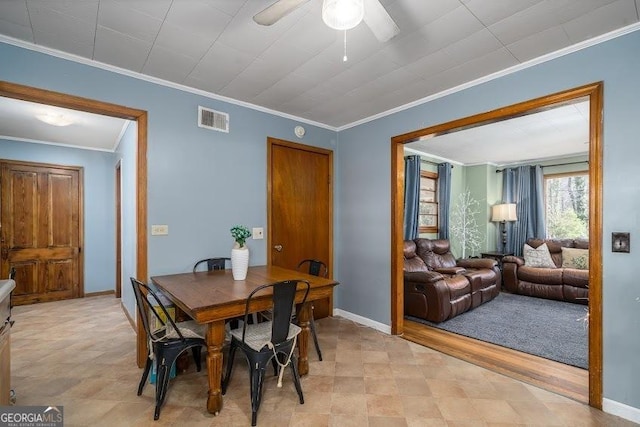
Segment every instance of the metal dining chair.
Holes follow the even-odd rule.
[[[193,273],[197,272],[199,265],[206,263],[207,267],[207,271],[221,270],[226,268],[226,261],[231,261],[230,258],[220,257],[214,258],[208,258],[200,260],[195,263],[193,267]]]
[[[276,361],[278,368],[278,387],[282,386],[282,377],[286,367],[290,366],[296,390],[301,404],[304,400],[297,364],[298,363],[295,350],[297,337],[301,331],[300,327],[291,322],[293,308],[297,291],[304,291],[304,296],[301,303],[305,302],[309,292],[310,286],[309,282],[304,280],[287,280],[260,286],[251,292],[246,302],[243,326],[231,331],[231,341],[226,372],[222,384],[222,394],[226,394],[233,370],[235,351],[239,348],[245,356],[249,369],[252,416],[252,426],[255,426],[263,392],[264,377],[266,368],[270,361]],[[272,293],[271,298],[273,305],[272,316],[271,320],[255,324],[248,324],[247,320],[252,310],[252,304],[255,299],[263,297],[268,290]]]
[[[193,321],[175,323],[157,293],[149,286],[132,277],[130,277],[135,296],[136,302],[149,344],[149,352],[144,370],[138,387],[137,396],[141,395],[154,361],[157,365],[157,377],[155,383],[156,390],[155,397],[156,404],[154,414],[154,420],[158,420],[161,408],[165,401],[170,377],[170,371],[180,354],[191,348],[198,373],[201,369],[201,350],[206,344],[202,327]],[[159,328],[153,328],[149,316],[154,319]]]

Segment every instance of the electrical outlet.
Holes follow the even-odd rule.
[[[252,239],[256,240],[263,239],[264,239],[263,228],[259,227],[255,228],[255,226],[252,230]]]
[[[151,235],[168,235],[169,232],[168,225],[152,225],[151,228]]]

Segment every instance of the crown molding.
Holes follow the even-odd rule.
[[[454,160],[421,151],[409,147],[403,146],[404,151],[414,153],[414,154],[422,156],[427,157],[430,159],[436,160],[438,161],[452,163],[450,164],[461,166],[466,166],[464,163]]]
[[[26,138],[14,137],[15,136],[0,135],[0,140],[4,140],[11,141],[33,143],[46,145],[57,146],[67,148],[82,150],[97,151],[102,152],[113,153],[115,149],[95,148],[97,147],[80,146],[49,141]]]

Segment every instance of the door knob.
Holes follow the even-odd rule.
[[[279,245],[275,245],[274,248],[276,251],[281,252],[283,247],[282,245],[278,244]]]

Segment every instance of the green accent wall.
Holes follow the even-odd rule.
[[[496,171],[509,167],[538,164],[545,166],[544,175],[588,171],[588,155],[581,155],[572,157],[508,165],[499,167],[489,164],[466,166],[456,164],[452,170],[451,189],[451,212],[458,202],[460,196],[467,188],[471,191],[471,196],[479,202],[479,212],[476,218],[483,239],[478,253],[468,254],[466,256],[479,256],[480,252],[498,250],[498,245],[501,235],[498,223],[491,222],[491,207],[502,202],[502,174]],[[456,256],[460,256],[462,252],[460,243],[451,238],[452,251]],[[423,161],[422,170],[437,172],[437,166]],[[420,237],[434,239],[438,238],[437,233],[421,233]],[[420,157],[429,162],[440,163],[442,160],[424,155]]]

